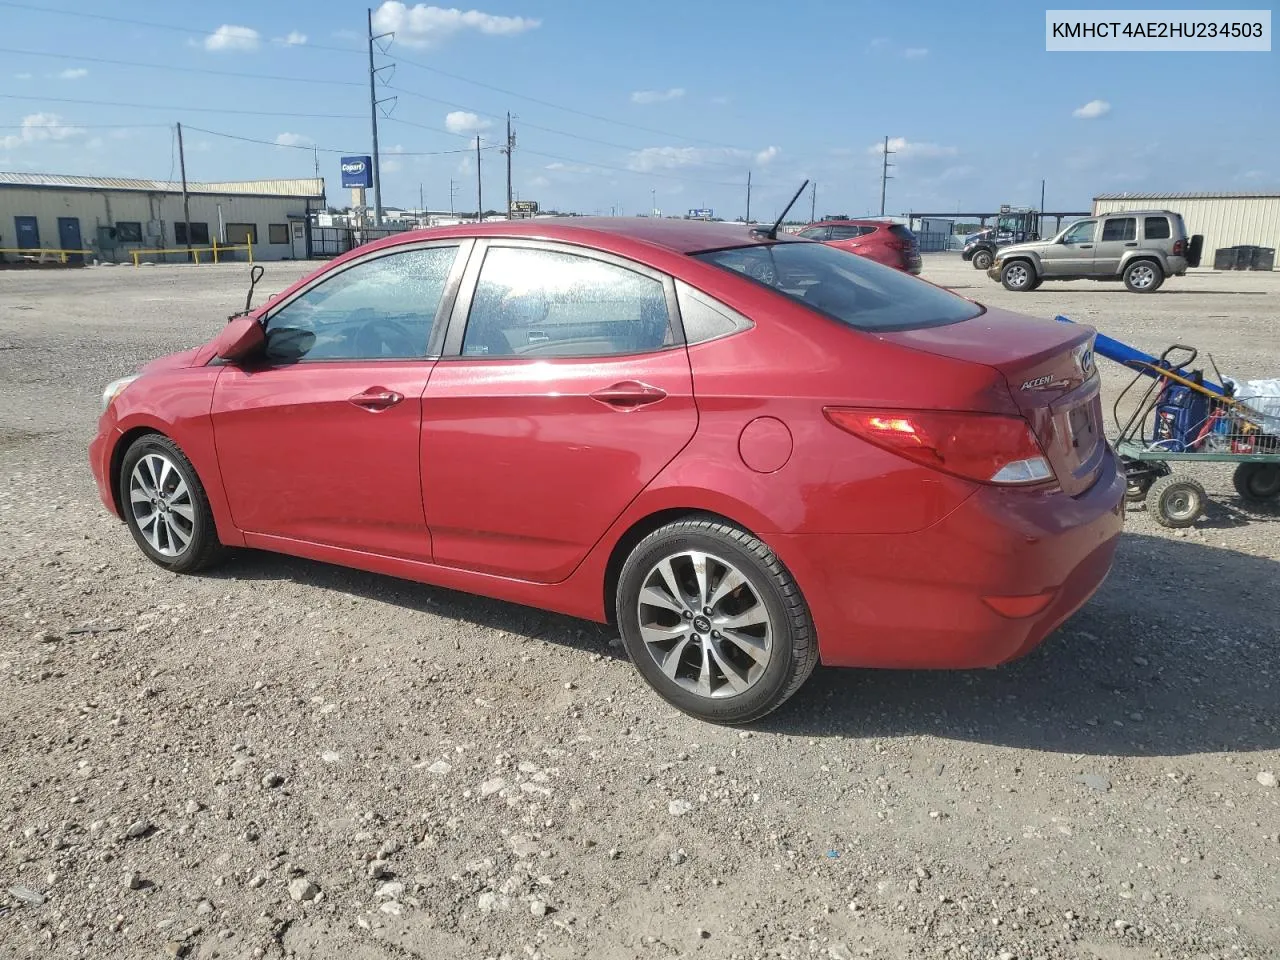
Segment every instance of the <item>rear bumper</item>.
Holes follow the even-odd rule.
[[[1103,474],[1091,489],[1075,499],[1060,492],[1042,493],[983,487],[948,516],[925,530],[906,535],[819,535],[779,537],[776,550],[798,578],[814,617],[823,663],[841,666],[908,668],[968,668],[994,666],[1027,654],[1092,596],[1109,572],[1123,523],[1124,475],[1109,452]],[[985,598],[994,598],[1004,606],[1037,596],[1045,598],[1032,615],[1013,617],[999,614]]]

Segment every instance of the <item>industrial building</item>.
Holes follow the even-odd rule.
[[[206,249],[216,240],[219,245],[242,245],[252,242],[254,260],[302,259],[311,256],[312,240],[308,222],[313,213],[324,208],[325,191],[323,178],[187,184],[188,215],[184,217],[182,183],[166,181],[24,173],[0,173],[0,249],[84,251],[69,258],[129,262],[134,251],[148,252],[147,260],[184,260],[186,244]],[[0,252],[0,259],[12,262],[20,255]],[[176,249],[184,252],[164,254],[155,251]]]
[[[1252,246],[1275,249],[1280,246],[1280,193],[1229,192],[1177,193],[1105,193],[1093,197],[1093,215],[1140,209],[1162,209],[1181,214],[1191,235],[1199,234],[1204,237],[1201,262],[1204,267],[1213,264],[1217,250],[1241,246]]]

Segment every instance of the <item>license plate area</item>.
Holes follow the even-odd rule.
[[[1097,441],[1096,426],[1093,415],[1093,402],[1086,402],[1078,405],[1068,411],[1068,434],[1069,440],[1079,458],[1085,458],[1091,453]]]

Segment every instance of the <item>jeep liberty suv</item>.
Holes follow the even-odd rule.
[[[1130,292],[1154,293],[1168,275],[1184,275],[1188,268],[1199,266],[1203,238],[1199,235],[1189,238],[1181,215],[1167,210],[1141,210],[1110,213],[1076,221],[1050,240],[1019,243],[999,249],[987,273],[991,279],[1000,281],[1009,291],[1022,292],[1036,289],[1044,280],[1078,280],[1123,281]]]

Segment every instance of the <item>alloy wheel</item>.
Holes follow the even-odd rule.
[[[159,453],[149,452],[139,459],[130,474],[129,487],[129,507],[138,529],[151,547],[160,555],[171,558],[180,556],[187,550],[195,531],[195,509],[188,486],[179,469],[169,458]]]
[[[690,692],[706,698],[724,698],[741,695],[757,683],[768,667],[773,651],[774,627],[767,607],[755,588],[735,565],[713,554],[687,550],[657,561],[644,578],[637,602],[638,626],[647,651],[666,677]]]
[[[1141,289],[1145,289],[1151,286],[1155,279],[1155,274],[1154,270],[1151,266],[1144,264],[1139,264],[1132,268],[1130,272],[1130,283],[1134,288]]]
[[[1010,286],[1021,288],[1029,282],[1030,275],[1028,269],[1020,263],[1015,263],[1006,268],[1005,276]]]

